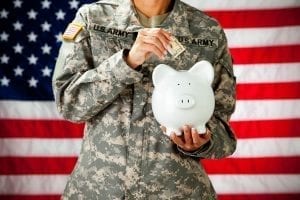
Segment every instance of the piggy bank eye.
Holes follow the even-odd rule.
[[[188,83],[188,85],[191,85],[191,83]]]
[[[181,83],[177,83],[178,87],[180,84]]]

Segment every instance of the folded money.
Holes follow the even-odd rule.
[[[172,36],[171,38],[170,47],[168,48],[168,52],[175,58],[179,56],[179,55],[185,51],[185,47],[175,38],[177,37]]]

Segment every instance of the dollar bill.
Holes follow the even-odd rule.
[[[172,36],[170,44],[170,47],[168,48],[168,52],[175,58],[179,56],[179,55],[185,51],[185,47],[175,38],[177,37]]]

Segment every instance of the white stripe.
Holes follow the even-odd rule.
[[[47,157],[47,156],[51,157],[52,156],[59,157],[78,156],[80,151],[81,145],[82,140],[78,138],[74,139],[50,139],[28,138],[30,139],[24,138],[5,138],[0,140],[0,156],[11,156],[28,157],[43,156]]]
[[[300,99],[296,99],[298,100],[241,100],[237,101],[236,108],[236,109],[231,119],[232,121],[265,120],[288,119],[293,119],[300,118]]]
[[[31,176],[25,175],[3,175],[1,176],[0,177],[0,194],[13,195],[57,195],[62,194],[63,190],[65,187],[68,177],[68,175],[29,175]]]
[[[252,1],[246,0],[181,0],[201,10],[247,10],[256,9],[254,10],[269,9],[282,8],[299,7],[300,5],[300,1],[298,0],[250,0]]]
[[[238,138],[236,151],[234,153],[231,157],[238,158],[249,158],[268,157],[272,157],[277,156],[281,157],[288,156],[300,156],[300,147],[299,149],[300,142],[300,138],[259,138],[257,139],[239,139]]]
[[[259,174],[257,175],[209,175],[210,178],[218,194],[258,194],[291,193],[300,193],[300,175],[287,175],[273,174],[271,175]]]
[[[231,175],[209,175],[210,178],[218,194],[239,194],[243,193],[252,194],[263,194],[290,193],[300,193],[300,175],[285,175],[277,174],[267,175],[263,174],[253,175],[237,175],[233,174]],[[59,195],[62,193],[67,181],[68,176],[64,175],[29,175],[31,176],[23,175],[2,175],[0,178],[0,194],[13,195],[41,195],[46,194]]]
[[[4,157],[6,156],[29,157],[69,157],[78,156],[80,151],[81,145],[81,139],[38,139],[34,138],[30,139],[22,138],[23,139],[13,138],[5,138],[0,140],[0,156]],[[300,138],[261,138],[257,139],[239,139],[236,152],[231,157],[241,157],[245,158],[254,157],[261,157],[284,156],[300,156],[300,148],[298,148],[300,143]]]
[[[4,101],[0,101],[0,118],[7,119],[62,119],[62,117],[58,114],[56,106],[54,102],[52,101],[22,101],[6,100],[2,100]]]
[[[233,121],[254,120],[283,119],[300,118],[300,100],[238,100],[237,103],[236,109],[231,119]],[[57,119],[61,120],[62,119],[57,112],[54,102],[50,102],[38,101],[31,103],[32,102],[16,101],[0,101],[0,119]]]
[[[238,65],[234,65],[234,72],[237,78],[237,83],[269,83],[292,82],[299,82],[300,80],[300,63],[275,63],[271,64],[254,64]]]
[[[293,45],[300,44],[300,26],[290,26],[292,27],[260,28],[248,28],[238,29],[240,28],[232,29],[226,29],[224,30],[228,40],[228,44],[230,48],[261,47],[272,46],[289,45]]]

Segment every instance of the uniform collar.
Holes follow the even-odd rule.
[[[135,32],[144,27],[140,24],[137,17],[137,13],[135,12],[134,5],[133,5],[131,0],[122,0],[124,1],[119,1],[118,6],[114,14],[113,20],[111,21],[110,26],[115,27],[118,29],[123,30],[125,30],[129,32]]]
[[[136,32],[143,27],[140,23],[137,16],[134,6],[131,0],[122,0],[124,1],[120,1],[120,3],[115,12],[114,17],[110,25],[115,27],[118,29],[125,30],[129,32]],[[171,34],[181,36],[185,36],[189,34],[189,22],[188,22],[186,6],[178,0],[175,0],[174,6],[169,15],[165,20],[160,26],[162,28],[170,32]]]
[[[180,2],[180,0],[175,0],[174,6],[172,11],[171,11],[169,15],[163,23],[162,22],[161,28],[163,28],[165,29],[169,32],[174,35],[181,36],[185,36],[189,35],[189,24],[186,7],[183,3]]]

